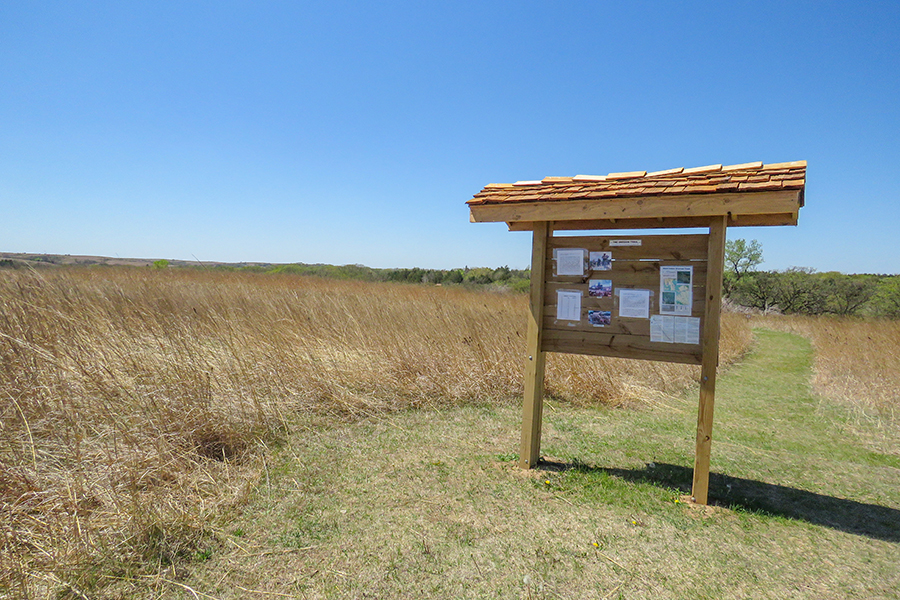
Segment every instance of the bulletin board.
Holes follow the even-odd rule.
[[[708,234],[688,235],[600,236],[548,237],[545,269],[542,351],[656,360],[701,365],[707,274]]]

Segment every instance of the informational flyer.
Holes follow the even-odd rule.
[[[590,268],[595,271],[603,271],[612,269],[612,253],[608,251],[601,251],[597,252],[589,252],[590,264]]]
[[[665,343],[700,344],[700,317],[679,317],[664,315],[652,315],[650,319],[650,341]]]
[[[674,343],[674,317],[659,315],[652,315],[650,318],[650,342]]]
[[[692,312],[692,294],[693,266],[661,266],[660,271],[660,314],[671,315],[690,316]]]
[[[562,276],[584,276],[585,265],[584,267],[585,249],[556,249],[557,267],[557,275]]]
[[[650,290],[632,289],[619,289],[619,317],[640,318],[646,319],[649,318]]]
[[[564,290],[557,290],[557,320],[562,320],[581,321],[581,304],[582,292],[578,291]]]

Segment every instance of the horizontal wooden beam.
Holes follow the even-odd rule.
[[[566,331],[552,330],[545,328],[542,337],[542,347],[544,351],[575,354],[580,354],[672,362],[686,364],[701,364],[702,354],[701,347],[697,345],[653,343],[649,341],[649,337],[634,335],[608,334],[577,331]]]
[[[577,220],[556,222],[554,228],[561,231],[568,230],[605,230],[638,229],[689,228],[707,228],[709,223],[709,217],[674,217],[664,218],[653,218]],[[729,227],[766,226],[796,226],[798,222],[798,213],[791,213],[764,215],[731,215],[729,221]],[[526,221],[518,222],[508,222],[509,231],[532,231],[532,222]]]
[[[694,259],[705,260],[707,255],[708,234],[678,235],[643,235],[590,236],[568,236],[552,237],[547,241],[551,250],[558,248],[582,248],[592,251],[613,251],[615,260],[673,260],[677,261]],[[622,240],[641,240],[640,245],[633,246],[627,245],[611,245]]]
[[[705,194],[695,194],[679,196],[640,196],[626,199],[606,200],[570,200],[512,203],[514,202],[470,206],[471,219],[476,222],[580,221],[596,220],[607,221],[614,220],[612,228],[624,228],[623,222],[631,219],[654,220],[691,217],[706,217],[705,223],[708,227],[710,216],[738,215],[742,217],[754,215],[792,215],[798,212],[800,204],[800,192],[795,189],[769,192]]]

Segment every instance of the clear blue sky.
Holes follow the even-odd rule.
[[[761,241],[768,269],[804,266],[826,271],[899,273],[900,265],[900,2],[618,2],[588,1],[430,2],[130,2],[5,2],[0,5],[0,251],[234,261],[358,263],[379,267],[527,266],[531,236],[507,231],[503,224],[469,224],[465,201],[488,183],[558,176],[749,162],[809,161],[806,202],[797,228],[737,228],[729,235]]]

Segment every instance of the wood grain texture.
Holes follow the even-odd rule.
[[[689,364],[700,364],[702,352],[700,346],[681,344],[664,344],[649,342],[649,336],[633,336],[577,331],[545,330],[543,334],[543,346],[545,351],[565,353],[615,357]]]
[[[647,229],[692,228],[708,227],[709,218],[704,216],[698,217],[662,217],[640,218],[610,219],[579,219],[557,222],[557,230],[590,230]],[[744,214],[734,211],[730,211],[731,220],[728,226],[735,227],[764,226],[796,226],[798,222],[798,206],[790,212],[760,215],[752,214]],[[507,222],[509,231],[530,231],[533,223],[529,221],[519,221],[517,222]],[[470,222],[477,222],[475,218],[470,211]]]
[[[708,498],[709,475],[716,379],[718,360],[722,290],[727,222],[727,218],[722,217],[712,221],[710,225],[709,248],[709,272],[707,278],[708,291],[706,298],[706,309],[705,326],[702,332],[702,354],[700,392],[697,425],[695,461],[693,476],[692,497],[696,503],[707,504]]]
[[[519,467],[525,469],[534,468],[540,457],[543,399],[543,385],[545,366],[545,356],[542,347],[542,325],[543,319],[545,271],[549,226],[547,222],[536,225],[533,233],[530,299],[526,337],[526,358],[524,380],[523,415],[520,449]]]

